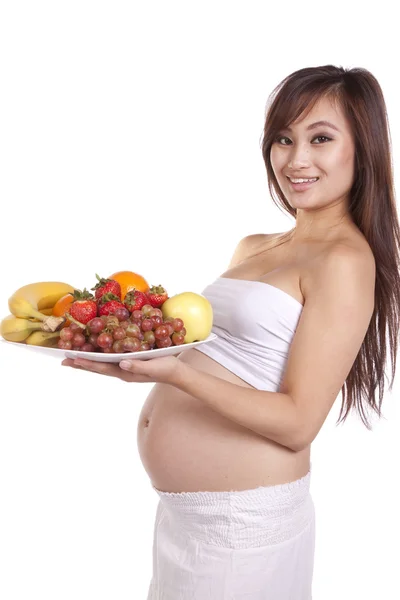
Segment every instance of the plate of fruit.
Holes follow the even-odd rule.
[[[193,292],[183,292],[170,297],[163,286],[150,286],[142,276],[130,271],[121,271],[103,279],[96,274],[97,281],[90,291],[85,288],[79,289],[61,282],[41,282],[28,284],[18,289],[9,299],[10,314],[0,322],[0,333],[6,343],[35,350],[53,356],[73,358],[81,357],[100,362],[119,362],[123,359],[130,358],[145,360],[155,357],[178,354],[185,350],[211,341],[217,337],[212,331],[213,315],[211,304],[204,296]]]

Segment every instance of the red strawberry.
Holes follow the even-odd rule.
[[[155,308],[159,308],[168,298],[168,294],[166,290],[160,285],[158,286],[152,286],[148,292],[147,291],[147,296],[150,304]]]
[[[96,278],[98,279],[98,283],[91,289],[95,291],[95,296],[98,301],[104,295],[110,293],[117,297],[121,300],[121,287],[119,283],[113,279],[109,279],[101,278],[96,274]]]
[[[146,293],[133,289],[126,294],[124,301],[125,306],[131,313],[135,310],[140,310],[145,304],[149,304],[149,300]]]
[[[99,306],[98,311],[99,316],[108,315],[113,315],[118,308],[125,308],[119,297],[111,293],[109,293],[102,296],[98,305]]]
[[[84,288],[83,292],[79,290],[74,290],[73,296],[74,300],[70,306],[68,313],[77,321],[83,324],[87,324],[89,321],[97,316],[97,305],[92,294]]]

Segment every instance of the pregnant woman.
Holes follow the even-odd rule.
[[[394,198],[389,136],[384,99],[378,81],[366,70],[329,66],[301,69],[288,76],[272,93],[266,117],[262,145],[271,194],[296,221],[290,232],[251,234],[239,242],[228,269],[202,291],[213,305],[216,340],[173,356],[143,361],[123,361],[118,365],[66,359],[63,364],[121,378],[133,382],[157,382],[144,405],[138,425],[139,453],[159,500],[154,531],[153,573],[148,600],[311,600],[315,534],[315,509],[310,493],[310,448],[341,390],[343,394],[340,417],[345,420],[352,408],[356,408],[366,427],[371,428],[364,409],[370,408],[380,416],[384,379],[386,334],[388,330],[394,378],[399,322],[400,287],[399,268],[399,225]]]

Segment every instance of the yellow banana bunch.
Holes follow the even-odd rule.
[[[8,302],[10,311],[15,317],[26,319],[35,319],[43,323],[44,327],[41,328],[45,331],[53,332],[66,320],[62,317],[55,317],[51,315],[45,315],[43,311],[49,312],[59,299],[68,293],[73,293],[74,288],[68,284],[60,282],[39,282],[26,285],[20,288],[10,297]]]
[[[17,342],[24,342],[33,332],[43,330],[43,322],[34,321],[27,319],[15,317],[14,315],[9,315],[3,319],[0,324],[0,333],[2,337],[8,341]]]
[[[29,335],[26,339],[26,344],[30,345],[52,347],[57,347],[57,343],[60,337],[60,332],[53,332],[35,331]]]

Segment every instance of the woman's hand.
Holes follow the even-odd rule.
[[[116,377],[128,382],[143,382],[147,383],[152,382],[168,383],[173,385],[179,375],[182,364],[176,356],[167,356],[165,357],[143,360],[139,359],[127,360],[122,360],[119,364],[93,361],[82,359],[65,359],[62,363],[63,366],[69,366],[95,372],[101,374]]]

